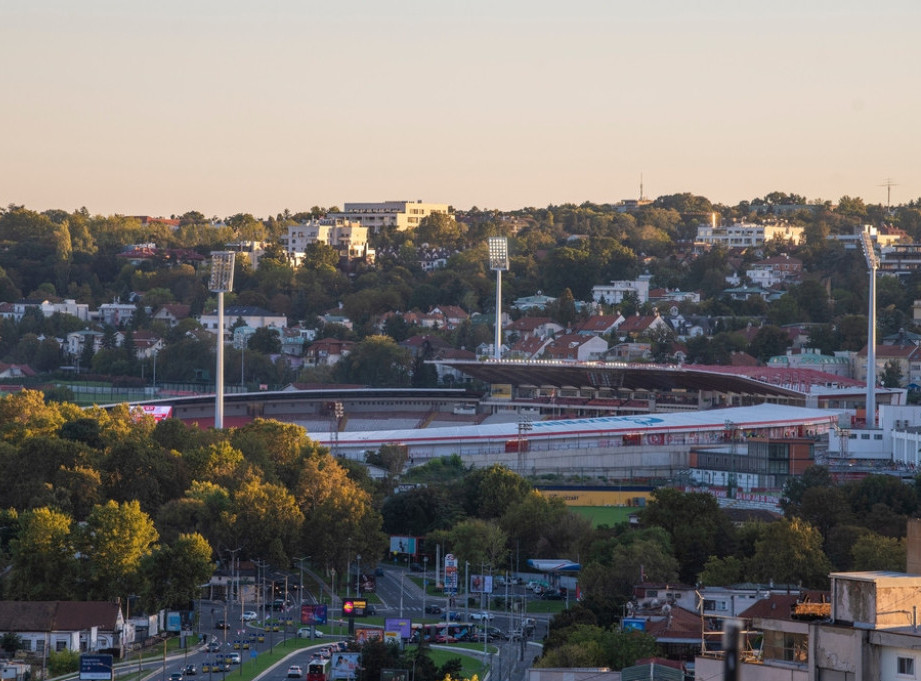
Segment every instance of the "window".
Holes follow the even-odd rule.
[[[906,657],[897,657],[897,674],[914,677],[914,658]]]

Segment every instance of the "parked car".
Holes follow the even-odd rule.
[[[305,638],[309,639],[311,636],[311,627],[306,626],[304,627],[300,627],[297,632],[297,638]],[[320,638],[324,637],[323,632],[318,629],[314,629],[314,638]]]
[[[242,613],[241,618],[244,621],[252,621],[258,619],[258,614],[254,611],[246,611]]]
[[[287,678],[302,678],[303,674],[301,667],[297,665],[291,665],[288,669],[287,674]]]
[[[442,609],[439,605],[435,604],[427,604],[424,609],[426,614],[442,614]]]
[[[480,621],[491,621],[494,617],[492,613],[490,613],[483,611],[477,612],[470,612],[470,620],[475,622]]]

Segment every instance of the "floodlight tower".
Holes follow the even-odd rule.
[[[876,278],[879,261],[868,231],[864,230],[861,234],[861,243],[869,271],[868,312],[867,365],[866,424],[868,428],[876,428],[876,406],[875,399],[876,365]]]
[[[488,237],[489,269],[495,270],[497,278],[496,293],[496,312],[494,358],[498,361],[501,357],[501,277],[502,271],[508,271],[509,267],[508,246],[508,241],[506,237]]]
[[[223,370],[224,348],[223,338],[224,330],[224,293],[232,290],[235,255],[233,251],[216,251],[211,253],[212,259],[212,266],[209,284],[209,290],[217,294],[218,304],[217,340],[216,353],[216,388],[214,428],[223,429],[223,397],[224,389]]]

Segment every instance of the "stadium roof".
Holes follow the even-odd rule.
[[[514,385],[543,385],[659,391],[683,390],[796,397],[801,397],[816,387],[854,388],[864,384],[854,380],[810,369],[792,369],[768,367],[745,367],[641,364],[613,362],[584,362],[537,360],[488,360],[484,361],[464,360],[448,360],[439,362],[487,383],[506,383]]]

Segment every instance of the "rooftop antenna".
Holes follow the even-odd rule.
[[[891,211],[891,188],[894,186],[898,186],[898,183],[893,182],[892,178],[886,178],[886,181],[878,186],[887,188],[887,213]]]

